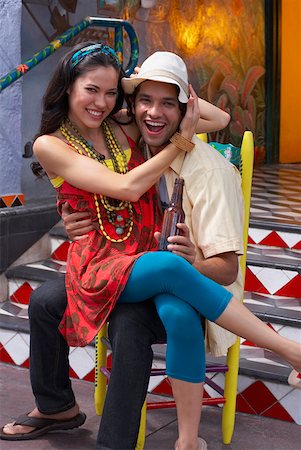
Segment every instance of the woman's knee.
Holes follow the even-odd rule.
[[[188,304],[177,297],[166,294],[161,295],[156,297],[155,301],[159,315],[164,325],[168,337],[173,337],[171,338],[184,340],[188,343],[193,343],[200,340],[202,337],[202,326],[198,312]]]

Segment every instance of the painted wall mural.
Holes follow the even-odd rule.
[[[210,139],[240,145],[243,131],[252,130],[255,140],[255,161],[259,163],[265,160],[265,82],[264,0],[108,0],[53,0],[48,7],[48,14],[36,15],[34,10],[37,6],[23,0],[24,6],[31,11],[32,18],[36,24],[50,40],[88,15],[96,15],[104,17],[119,17],[130,21],[136,30],[139,39],[140,63],[152,52],[158,50],[174,51],[183,57],[188,65],[191,82],[200,96],[229,112],[231,116],[231,122],[225,130],[211,134]],[[71,41],[70,46],[82,40],[95,39],[112,44],[113,40],[109,30],[91,29],[89,28]],[[45,10],[45,2],[41,1],[41,6]],[[53,28],[49,34],[49,25]],[[125,40],[125,49],[129,48]]]
[[[264,0],[164,0],[154,2],[151,8],[137,11],[137,5],[127,10],[128,17],[133,21],[146,55],[156,50],[164,49],[174,51],[182,56],[188,64],[191,80],[199,95],[227,111],[231,114],[231,122],[225,130],[212,134],[209,139],[240,145],[242,136],[245,130],[252,130],[255,140],[255,159],[257,163],[263,162],[265,157],[265,77]],[[144,20],[144,27],[138,25]]]

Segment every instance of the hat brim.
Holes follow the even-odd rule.
[[[156,81],[171,84],[178,86],[179,90],[178,100],[182,103],[187,103],[188,101],[188,97],[187,95],[181,86],[174,80],[170,78],[163,76],[159,75],[157,76],[147,77],[143,78],[143,77],[122,78],[121,83],[122,83],[122,87],[126,95],[127,94],[133,94],[133,93],[138,85],[145,81]]]

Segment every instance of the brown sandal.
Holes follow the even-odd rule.
[[[20,440],[31,440],[43,435],[51,431],[71,430],[80,426],[85,422],[86,416],[83,412],[79,412],[76,416],[70,419],[66,420],[47,418],[28,417],[28,414],[22,415],[15,420],[14,425],[19,425],[31,427],[36,429],[28,433],[24,433],[8,434],[4,433],[2,426],[0,433],[0,439],[5,440],[17,441]]]

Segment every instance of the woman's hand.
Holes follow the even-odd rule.
[[[200,116],[197,127],[196,133],[206,133],[223,129],[227,126],[230,120],[230,116],[227,111],[225,111],[206,101],[204,99],[198,98],[198,102],[200,110]]]
[[[130,74],[130,78],[134,78],[138,75],[140,70],[140,66],[136,66],[134,69],[134,72]]]
[[[68,203],[64,203],[62,207],[62,218],[65,229],[69,240],[73,241],[77,241],[86,237],[87,233],[95,229],[95,228],[90,217],[89,218],[89,213],[83,212],[72,212],[70,211]]]
[[[184,223],[178,223],[177,226],[181,231],[182,235],[175,236],[171,236],[167,239],[169,243],[167,247],[168,251],[170,251],[186,259],[189,263],[193,265],[195,261],[196,257],[196,253],[195,246],[190,239],[190,235],[188,226]],[[161,232],[156,232],[155,235],[156,240],[159,241]]]
[[[190,98],[188,100],[186,113],[181,122],[179,129],[182,136],[189,140],[190,140],[195,133],[197,129],[198,122],[200,117],[200,113],[198,97],[191,85],[189,85]]]

